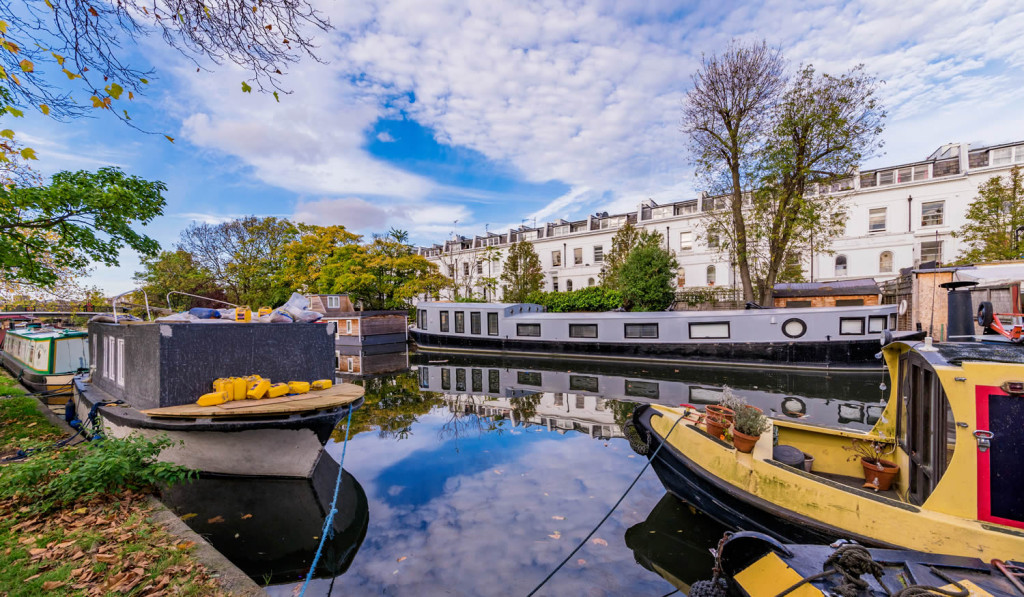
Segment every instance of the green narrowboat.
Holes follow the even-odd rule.
[[[71,381],[76,373],[89,370],[88,334],[84,332],[64,329],[35,328],[8,330],[4,338],[0,360],[5,367],[26,386],[36,392],[49,392],[55,395],[72,393]]]

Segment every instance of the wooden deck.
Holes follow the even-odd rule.
[[[173,418],[224,417],[228,416],[235,417],[289,414],[338,407],[354,402],[363,396],[364,390],[361,386],[344,383],[335,385],[328,389],[270,399],[229,401],[217,406],[199,406],[197,403],[143,410],[139,412],[152,417]]]

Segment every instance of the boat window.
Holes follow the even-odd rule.
[[[481,312],[471,312],[470,315],[471,323],[471,333],[477,335],[481,334]]]
[[[465,333],[465,313],[461,311],[455,311],[455,333]]]
[[[898,415],[897,430],[903,447],[910,459],[910,479],[909,496],[912,502],[919,505],[924,503],[938,484],[950,461],[955,443],[955,426],[950,405],[936,373],[919,354],[910,354],[908,358],[901,358],[900,369],[901,411]]]
[[[518,371],[517,374],[517,382],[522,385],[541,386],[542,382],[542,376],[540,372]]]
[[[658,328],[658,324],[654,323],[652,324],[624,324],[624,334],[625,338],[659,338]]]
[[[418,324],[419,329],[423,330],[427,330],[427,314],[426,310],[420,309],[422,310],[418,310]]]
[[[445,310],[439,312],[440,330],[442,332],[449,332],[449,311]]]
[[[483,392],[483,384],[482,369],[472,369],[471,374],[472,392]]]
[[[840,329],[839,331],[840,335],[864,335],[864,318],[840,318]]]
[[[498,313],[494,312],[488,312],[487,315],[487,319],[488,335],[496,336],[499,334],[498,317]]]
[[[466,391],[466,370],[463,368],[459,368],[455,370],[456,381],[456,385],[455,387],[456,391],[462,392]]]
[[[632,380],[626,379],[624,393],[628,396],[652,399],[656,400],[660,398],[660,387],[658,383],[646,381]]]
[[[429,367],[420,367],[418,372],[419,382],[419,386],[422,388],[427,388],[429,385]]]
[[[730,338],[730,322],[709,322],[705,323],[689,323],[689,337],[692,339],[706,339],[710,338],[721,339],[726,339]]]
[[[597,392],[599,391],[599,378],[592,376],[574,375],[570,375],[569,382],[569,389],[574,391]]]
[[[122,337],[117,340],[117,350],[116,373],[116,382],[119,387],[125,387],[124,357],[125,355],[124,346],[125,341]]]
[[[441,368],[441,386],[442,390],[451,390],[451,373],[449,368]]]
[[[488,393],[496,393],[500,392],[500,374],[499,370],[495,369],[489,369],[488,372]]]
[[[541,328],[540,324],[517,324],[517,336],[537,337],[541,337]]]
[[[785,335],[790,338],[798,338],[803,336],[807,332],[807,327],[804,321],[798,318],[790,318],[783,323],[782,330]]]
[[[888,318],[885,314],[880,316],[870,316],[868,319],[868,333],[879,333],[886,329],[886,326]]]
[[[597,338],[598,336],[597,324],[569,324],[569,336],[572,338]]]

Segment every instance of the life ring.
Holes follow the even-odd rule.
[[[977,314],[977,323],[983,328],[989,328],[994,320],[994,310],[991,302],[985,301],[980,303]]]
[[[898,314],[902,316],[906,313],[908,306],[906,299],[903,299],[899,304],[898,310]]]

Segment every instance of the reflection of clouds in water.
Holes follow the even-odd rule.
[[[505,434],[488,448],[499,465],[465,475],[451,475],[445,481],[443,494],[418,506],[384,499],[395,490],[416,491],[411,485],[378,487],[378,472],[398,462],[435,452],[440,444],[435,431],[447,416],[422,416],[414,430],[419,441],[362,440],[349,447],[350,471],[362,482],[370,499],[371,524],[367,536],[350,570],[335,581],[334,595],[377,593],[393,595],[500,595],[528,593],[586,534],[608,510],[644,464],[642,457],[634,457],[625,440],[599,441],[580,434],[554,436],[545,431],[528,441],[521,435]],[[594,536],[607,540],[607,547],[588,543],[549,583],[541,594],[660,594],[668,590],[668,583],[637,565],[623,539],[626,528],[643,520],[665,492],[653,471],[648,471],[619,508]],[[309,595],[323,595],[330,582],[323,580],[310,588]],[[291,586],[270,588],[271,595],[290,595]]]

